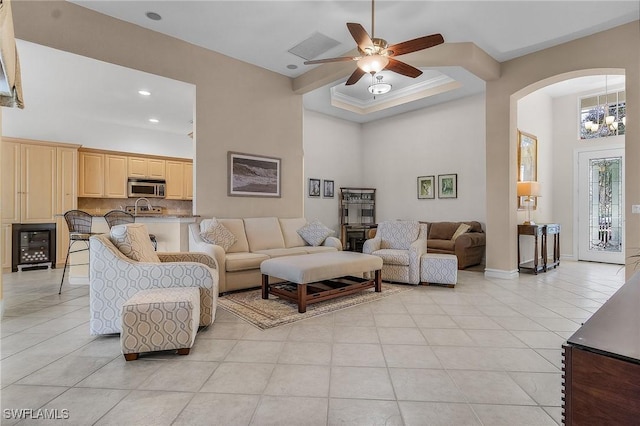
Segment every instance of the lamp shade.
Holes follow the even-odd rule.
[[[537,197],[541,196],[540,189],[540,184],[536,181],[521,181],[517,183],[517,195],[520,196]]]

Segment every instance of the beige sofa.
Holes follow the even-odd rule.
[[[220,294],[232,291],[257,287],[261,285],[260,264],[265,260],[276,257],[295,255],[309,255],[314,253],[343,250],[340,240],[334,237],[327,237],[323,244],[319,246],[310,246],[296,232],[308,222],[305,218],[286,218],[266,217],[264,218],[243,218],[217,219],[217,221],[230,231],[236,237],[236,241],[226,252],[221,246],[208,243],[199,235],[211,225],[212,219],[201,220],[200,224],[195,223],[189,224],[189,251],[206,253],[214,258],[218,265],[219,280],[218,286]],[[278,281],[272,278],[273,283]]]

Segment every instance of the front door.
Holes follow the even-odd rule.
[[[595,151],[582,152],[578,153],[578,193],[579,203],[578,226],[578,260],[594,261],[606,263],[625,264],[623,237],[624,239],[624,149],[608,149]]]

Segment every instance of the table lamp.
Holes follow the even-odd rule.
[[[517,195],[520,197],[525,197],[525,201],[527,205],[527,220],[523,223],[526,225],[536,225],[531,219],[531,205],[535,198],[540,196],[540,186],[538,182],[534,181],[521,181],[517,183]]]

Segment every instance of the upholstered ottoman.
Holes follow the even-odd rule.
[[[199,326],[200,308],[200,296],[198,287],[188,287],[184,288],[170,288],[143,290],[137,293],[124,303],[122,310],[122,324],[121,341],[122,353],[127,361],[138,359],[139,354],[143,352],[171,350],[177,349],[179,355],[188,355],[192,346]]]
[[[421,284],[443,284],[450,288],[454,287],[457,282],[458,261],[456,255],[432,253],[427,253],[421,256],[420,275]]]

